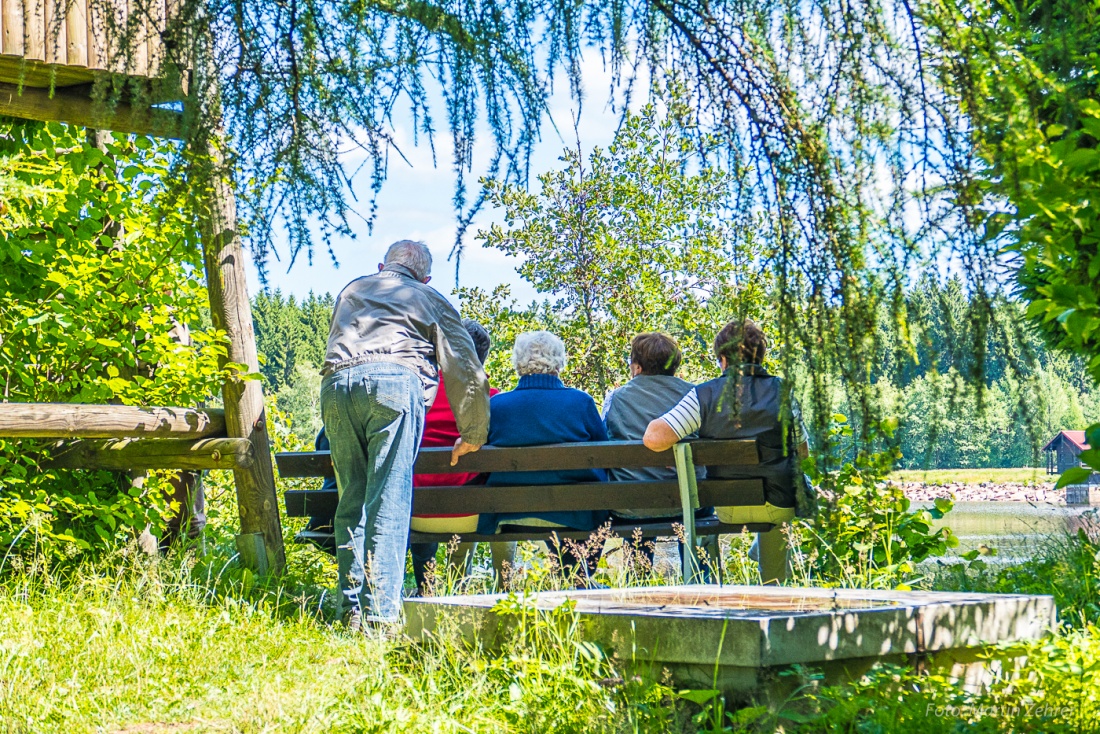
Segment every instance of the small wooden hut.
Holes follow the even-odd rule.
[[[47,122],[59,121],[95,129],[178,138],[183,134],[182,113],[189,101],[187,64],[169,57],[165,36],[172,37],[175,0],[0,0],[0,115]],[[196,411],[189,408],[0,404],[0,437],[68,439],[55,466],[120,470],[167,469],[233,469],[242,529],[236,540],[242,563],[258,571],[281,569],[285,558],[263,399],[258,381],[228,382],[223,389],[224,411]],[[220,179],[203,188],[208,198],[199,213],[212,321],[230,337],[227,360],[259,371],[242,249],[236,230],[236,205],[230,184]],[[206,149],[207,141],[186,141]]]
[[[1083,466],[1079,457],[1082,452],[1089,448],[1085,436],[1085,431],[1062,430],[1043,449],[1046,455],[1048,474],[1060,474],[1071,468]]]
[[[180,109],[163,106],[165,102],[182,102],[188,80],[178,64],[168,63],[163,38],[174,0],[144,0],[138,5],[122,0],[0,0],[0,114],[42,121],[62,121],[93,128],[176,137],[180,135]],[[110,81],[115,93],[109,104],[95,103],[91,96],[96,82]]]

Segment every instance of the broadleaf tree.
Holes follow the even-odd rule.
[[[759,315],[766,292],[759,262],[767,257],[752,233],[752,213],[737,209],[739,177],[698,157],[692,132],[684,129],[686,108],[673,94],[665,111],[653,102],[627,117],[606,150],[596,147],[585,157],[579,149],[566,149],[560,159],[562,167],[539,175],[537,192],[499,181],[486,181],[487,201],[501,209],[504,222],[479,231],[476,238],[486,245],[523,258],[518,273],[549,298],[542,313],[553,313],[553,320],[533,315],[532,322],[555,323],[566,339],[571,361],[567,375],[598,398],[628,378],[629,341],[640,331],[663,330],[677,336],[685,353],[687,374],[703,375],[712,364],[711,339],[724,320],[734,315]],[[469,314],[478,310],[468,297],[464,305]],[[500,313],[486,317],[491,327],[502,318]]]
[[[0,158],[21,162],[10,170],[17,194],[3,198],[0,218],[0,400],[18,402],[73,402],[194,407],[212,399],[223,379],[239,375],[239,366],[219,367],[226,353],[225,334],[204,325],[206,296],[199,248],[189,214],[165,183],[177,146],[143,137],[100,137],[61,124],[0,122]],[[106,541],[134,536],[151,523],[155,530],[169,511],[164,476],[156,476],[141,487],[123,487],[116,473],[92,471],[64,472],[42,469],[37,462],[49,448],[17,440],[0,440],[0,546],[18,554],[29,547],[60,553],[104,545]],[[183,344],[171,333],[176,324],[190,325],[191,345]]]

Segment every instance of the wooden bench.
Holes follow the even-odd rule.
[[[489,446],[461,458],[457,467],[450,467],[450,448],[427,448],[420,450],[414,469],[415,474],[664,467],[675,461],[677,481],[632,481],[550,485],[419,487],[413,491],[413,514],[423,515],[627,509],[679,516],[679,521],[613,519],[612,532],[629,539],[638,531],[645,539],[675,534],[674,522],[683,524],[683,532],[690,547],[694,547],[698,536],[717,538],[717,534],[767,531],[775,527],[770,524],[729,525],[712,518],[696,521],[694,509],[711,506],[759,506],[765,503],[763,479],[696,480],[695,466],[733,466],[750,476],[760,459],[757,444],[751,440],[697,440],[678,444],[672,452],[653,453],[639,441],[617,441],[506,448]],[[334,490],[288,490],[284,497],[288,516],[333,519],[339,497]],[[278,453],[276,462],[282,478],[334,477],[329,451]],[[553,534],[560,538],[587,539],[592,532],[547,528],[505,526],[505,531],[494,535],[461,534],[462,541],[549,540]],[[334,553],[332,532],[311,530],[297,534],[296,541],[313,544]],[[449,542],[456,533],[412,533],[411,542]],[[683,570],[685,583],[695,575],[698,563],[693,553],[685,553]]]

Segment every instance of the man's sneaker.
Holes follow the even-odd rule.
[[[361,610],[358,608],[353,608],[344,613],[343,620],[343,624],[347,631],[354,633],[358,633],[363,631],[364,627]]]

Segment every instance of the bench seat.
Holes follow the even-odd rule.
[[[679,444],[673,452],[655,453],[638,441],[616,441],[522,447],[487,447],[461,458],[457,467],[450,467],[450,448],[421,448],[414,469],[414,474],[434,474],[628,468],[677,466],[677,481],[631,481],[549,485],[418,487],[413,492],[413,514],[433,515],[598,510],[624,508],[661,515],[680,515],[679,520],[613,520],[611,532],[626,539],[640,532],[643,538],[673,536],[676,524],[693,544],[696,536],[772,530],[773,524],[727,525],[714,518],[696,520],[691,510],[711,506],[757,507],[766,504],[763,479],[695,480],[695,465],[721,465],[751,476],[759,460],[759,449],[753,440],[697,440]],[[296,539],[335,554],[331,524],[339,501],[336,490],[294,490],[285,491],[284,500],[288,517],[312,517],[328,524],[297,534]],[[276,461],[283,478],[330,477],[334,475],[330,454],[326,451],[277,453]],[[491,535],[472,533],[461,534],[461,540],[469,542],[535,540],[549,541],[552,537],[586,540],[593,532],[539,527],[504,526],[505,532]],[[456,533],[410,533],[411,542],[450,542]],[[685,580],[690,574],[685,565]]]
[[[564,528],[555,529],[531,527],[516,531],[505,531],[494,535],[472,534],[461,534],[461,541],[469,542],[543,541],[551,544],[553,536],[581,541],[587,540],[593,531],[580,531]],[[613,520],[610,533],[629,541],[639,532],[641,537],[648,540],[675,536],[680,522],[671,520],[627,520]],[[743,532],[766,532],[773,529],[775,525],[754,523],[739,525],[724,524],[714,517],[696,520],[696,534],[700,536],[716,536],[722,534],[737,534]],[[329,529],[303,530],[296,534],[295,541],[300,544],[311,544],[326,552],[335,555],[335,542],[333,532]],[[409,540],[413,543],[435,543],[448,544],[458,533],[426,533],[412,532]]]

